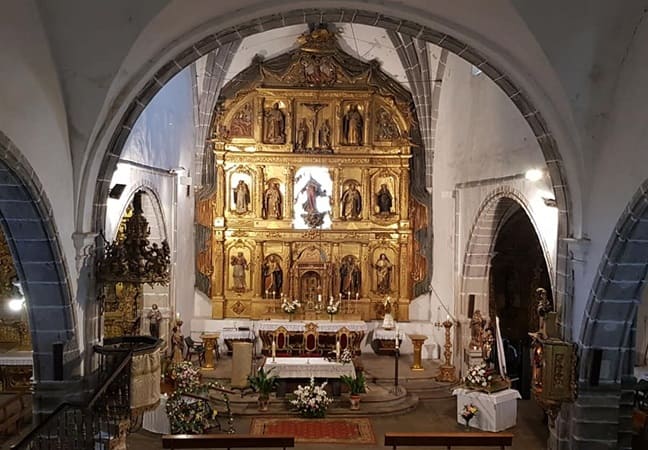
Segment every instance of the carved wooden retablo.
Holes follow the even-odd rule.
[[[408,308],[416,283],[425,283],[428,273],[425,255],[413,234],[427,225],[427,208],[413,196],[410,180],[413,117],[410,93],[380,70],[378,64],[361,62],[340,50],[333,33],[321,27],[300,37],[298,49],[266,61],[257,60],[223,87],[215,112],[212,128],[213,160],[207,171],[207,184],[197,197],[197,286],[212,299],[212,317],[282,317],[281,298],[298,299],[302,305],[295,316],[309,319],[326,318],[326,304],[341,301],[339,318],[373,319],[382,316],[378,307],[388,295],[398,304],[399,320],[408,320]]]

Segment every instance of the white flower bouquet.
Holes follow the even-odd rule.
[[[470,366],[463,381],[466,388],[482,391],[490,393],[505,389],[511,386],[510,385],[509,381],[501,378],[494,369],[487,368],[485,364]]]
[[[320,385],[316,385],[313,377],[311,377],[309,385],[303,386],[299,385],[297,389],[293,393],[294,399],[290,400],[290,404],[299,412],[301,416],[311,418],[324,417],[327,409],[333,401],[324,389],[327,383],[325,382]]]
[[[299,307],[301,307],[299,300],[294,299],[296,300],[289,301],[288,299],[284,299],[282,305],[282,309],[285,313],[290,314],[294,314]]]
[[[346,364],[354,362],[353,361],[353,355],[351,350],[347,347],[342,352],[339,360],[342,364]]]
[[[334,303],[329,303],[326,308],[327,313],[331,315],[337,314],[339,311],[339,301]]]

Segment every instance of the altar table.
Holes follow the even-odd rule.
[[[340,376],[345,375],[354,378],[356,377],[355,369],[352,363],[343,364],[335,361],[329,361],[325,358],[315,358],[281,357],[274,358],[268,357],[265,362],[264,367],[267,372],[271,370],[271,375],[278,376],[280,384],[277,393],[278,396],[284,396],[288,389],[287,379],[296,380],[302,380],[306,382],[312,378],[329,380],[333,391],[333,395],[339,395],[340,391]]]
[[[478,408],[478,412],[470,422],[470,426],[486,431],[490,431],[494,432],[501,431],[516,425],[517,413],[517,399],[521,398],[519,391],[512,389],[508,389],[489,394],[473,390],[469,390],[464,388],[458,388],[453,391],[453,395],[457,395],[457,422],[465,426],[465,421],[462,417],[461,414],[465,405],[472,404]]]
[[[249,342],[254,343],[256,339],[254,332],[251,329],[243,330],[236,328],[224,328],[221,335],[226,346],[228,355],[232,355],[233,347],[233,342]]]

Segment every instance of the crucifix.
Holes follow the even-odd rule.
[[[314,116],[312,121],[313,131],[312,136],[313,134],[312,144],[313,142],[312,148],[317,147],[316,142],[316,137],[318,134],[319,128],[319,124],[318,115],[320,111],[328,106],[328,104],[320,103],[303,103],[303,105],[313,112]]]

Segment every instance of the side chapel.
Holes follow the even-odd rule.
[[[428,227],[427,198],[413,192],[424,192],[422,179],[411,179],[412,166],[425,164],[413,149],[417,147],[416,121],[410,93],[380,70],[377,63],[357,60],[340,49],[331,30],[319,28],[300,37],[297,49],[266,61],[259,58],[222,88],[212,126],[213,159],[207,159],[205,188],[197,196],[196,214],[197,242],[197,287],[212,299],[212,319],[233,318],[263,319],[285,317],[280,305],[283,300],[298,300],[302,305],[296,316],[306,319],[326,318],[326,304],[340,301],[340,318],[350,320],[382,319],[387,299],[397,320],[409,321],[409,306],[417,286],[427,286],[429,269],[425,231]]]

